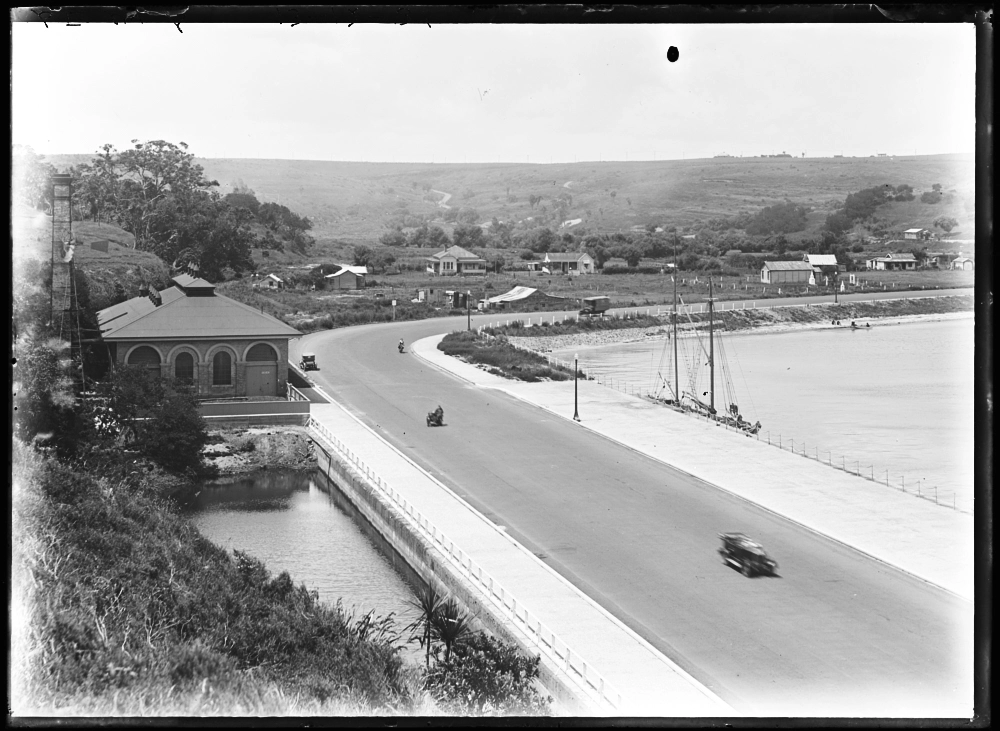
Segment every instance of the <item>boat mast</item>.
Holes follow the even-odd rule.
[[[709,346],[710,388],[710,407],[712,415],[715,415],[714,364],[714,318],[713,313],[714,309],[713,286],[711,275],[709,278],[709,288],[710,288],[708,301],[709,321],[710,328],[709,331]]]
[[[674,256],[673,279],[673,339],[674,359],[675,405],[680,406],[678,350],[677,335],[678,314],[677,309],[677,288],[676,284],[677,270],[677,262],[676,251],[677,235],[675,232],[674,237]]]

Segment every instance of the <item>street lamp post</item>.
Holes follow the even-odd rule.
[[[574,415],[573,417],[574,421],[580,422],[580,418],[578,412],[578,376],[579,372],[578,363],[578,354],[574,354]]]
[[[467,291],[467,330],[471,331],[471,291]]]

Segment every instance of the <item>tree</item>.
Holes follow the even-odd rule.
[[[473,225],[480,221],[480,216],[478,211],[472,208],[461,208],[458,212],[456,220],[462,223]]]
[[[557,241],[557,237],[552,230],[546,227],[542,227],[531,230],[521,236],[521,245],[525,246],[537,254],[542,254],[553,250],[553,248]]]
[[[229,268],[240,274],[255,270],[251,249],[257,241],[250,227],[254,215],[246,208],[228,206],[216,192],[196,191],[187,197],[171,196],[162,198],[153,207],[148,229],[152,251],[166,262],[183,261],[198,263],[202,276],[211,281],[218,281],[224,278],[224,270]]]
[[[958,226],[958,222],[956,219],[949,217],[941,216],[934,220],[933,225],[936,227],[941,228],[945,233],[949,232],[954,228]]]
[[[643,254],[642,249],[634,243],[623,247],[619,247],[616,251],[617,255],[626,260],[628,266],[634,268],[638,266],[642,258]]]
[[[426,648],[426,667],[430,668],[430,659],[433,634],[433,622],[440,611],[444,601],[433,583],[429,583],[423,591],[418,593],[416,599],[408,599],[407,603],[418,612],[418,617],[403,630],[411,633],[411,640],[417,640],[422,648]]]
[[[151,412],[151,417],[141,429],[140,445],[145,455],[168,470],[179,471],[200,466],[202,449],[208,441],[206,422],[199,412],[196,400],[190,392],[175,385],[171,385],[166,388],[162,399]]]
[[[49,337],[40,329],[28,327],[18,336],[15,347],[15,363],[13,391],[14,398],[15,432],[24,442],[31,442],[37,437],[51,439],[59,446],[66,446],[63,442],[73,420],[73,408],[76,403],[76,395],[71,374],[72,363],[69,357],[69,344],[59,339]]]
[[[103,145],[97,158],[80,169],[82,179],[95,178],[94,185],[84,184],[84,189],[100,191],[113,219],[123,228],[134,235],[137,249],[152,250],[155,245],[151,230],[155,221],[162,213],[157,212],[158,204],[167,197],[185,198],[199,191],[205,191],[219,184],[204,177],[203,167],[194,163],[194,155],[188,152],[186,143],[175,144],[160,140],[142,142],[132,140],[133,148],[120,152],[110,144]]]
[[[480,246],[484,243],[483,238],[483,231],[481,227],[473,225],[457,225],[452,233],[452,240],[455,245],[468,249],[472,247]]]
[[[158,373],[143,366],[119,366],[95,387],[97,397],[86,402],[83,418],[94,425],[95,439],[91,446],[99,451],[113,453],[126,449],[134,449],[168,470],[179,471],[200,466],[202,448],[208,441],[206,423],[199,413],[196,401],[184,384],[161,378]]]
[[[406,246],[408,242],[406,237],[401,228],[393,228],[382,235],[379,239],[379,243],[385,246]],[[419,242],[415,245],[419,246]]]
[[[445,247],[450,246],[451,242],[446,232],[440,226],[434,226],[430,228],[427,237],[428,245],[435,248],[440,247]]]
[[[353,264],[356,266],[361,266],[372,267],[375,259],[375,250],[371,247],[363,245],[355,246],[353,253]]]
[[[233,192],[226,195],[223,199],[228,205],[235,207],[240,207],[245,208],[256,214],[260,208],[260,203],[251,190],[249,193]]]
[[[445,646],[445,656],[443,661],[447,664],[450,660],[451,654],[456,645],[471,636],[473,631],[470,616],[461,609],[456,599],[452,597],[442,603],[437,613],[432,617],[431,622],[432,635]]]
[[[32,148],[20,145],[15,145],[12,152],[12,192],[15,200],[39,210],[47,210],[51,208],[52,194],[50,178],[57,171],[51,164],[44,162],[44,157],[36,154]]]

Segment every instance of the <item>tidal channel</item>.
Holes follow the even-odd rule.
[[[262,560],[272,575],[287,571],[296,584],[304,583],[309,589],[318,591],[321,601],[333,605],[340,599],[345,609],[359,617],[371,610],[381,616],[395,613],[400,628],[410,620],[413,612],[406,600],[414,599],[419,580],[402,560],[381,538],[333,483],[318,471],[268,470],[204,483],[181,499],[182,509],[206,538],[229,551],[240,550]]]

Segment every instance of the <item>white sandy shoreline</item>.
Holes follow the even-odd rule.
[[[666,339],[670,326],[665,321],[664,325],[644,328],[631,328],[564,335],[529,337],[512,336],[508,339],[516,345],[542,353],[547,353],[568,348],[585,348],[645,341]],[[817,322],[786,322],[722,331],[729,335],[772,334],[814,330],[850,328],[850,321],[841,320],[842,325],[834,325],[825,320]],[[922,322],[974,319],[974,311],[960,312],[923,314],[876,318],[857,318],[854,322],[876,326],[901,325]],[[694,334],[681,331],[679,337],[694,337]]]

